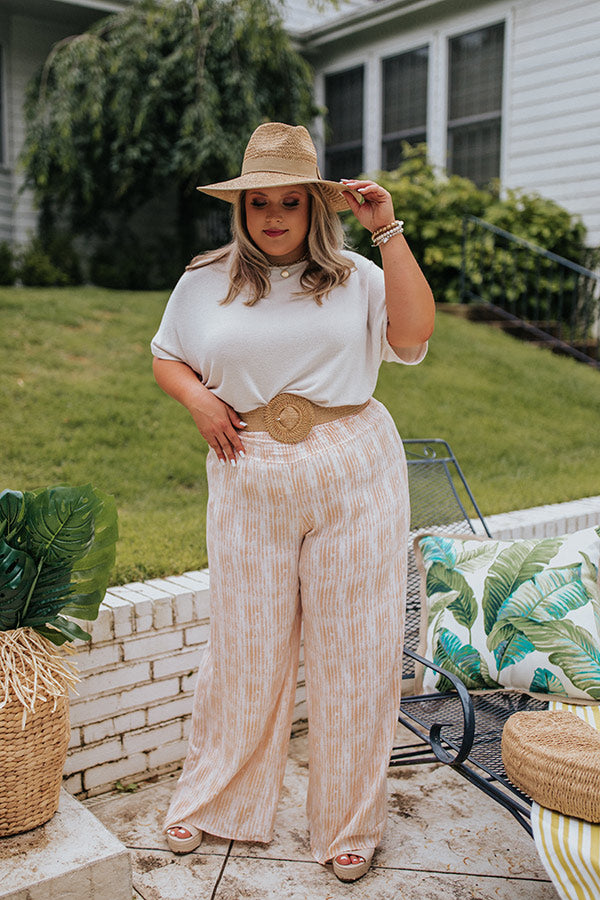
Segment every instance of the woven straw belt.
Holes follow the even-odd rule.
[[[362,404],[331,407],[318,406],[306,398],[288,393],[277,394],[267,405],[243,413],[241,417],[247,424],[242,432],[266,431],[276,440],[282,443],[298,443],[306,438],[314,425],[322,424],[357,413],[366,407],[368,401]]]
[[[501,745],[502,757],[507,775],[511,782],[540,805],[566,815],[592,822],[600,822],[600,733],[576,715],[566,711],[525,711],[512,714],[504,726]]]

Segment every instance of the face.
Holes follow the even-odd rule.
[[[306,187],[302,185],[281,187],[264,188],[247,191],[244,198],[247,229],[252,240],[271,262],[286,265],[303,255],[310,224],[310,199]]]

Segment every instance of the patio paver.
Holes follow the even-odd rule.
[[[428,765],[389,770],[389,822],[382,846],[378,849],[370,873],[354,885],[344,885],[335,878],[330,867],[319,866],[310,855],[304,806],[308,773],[306,735],[292,738],[273,842],[267,844],[235,842],[208,836],[193,854],[177,856],[169,852],[159,831],[177,775],[163,777],[131,794],[113,793],[88,800],[85,805],[131,850],[136,896],[148,900],[342,900],[354,895],[364,900],[539,900],[557,900],[557,895],[538,858],[533,842],[507,812],[451,771]]]

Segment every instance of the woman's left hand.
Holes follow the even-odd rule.
[[[388,225],[395,220],[395,216],[392,198],[388,191],[373,181],[341,179],[341,183],[349,190],[342,192],[348,202],[352,211],[362,226],[368,229],[371,233],[382,227]],[[357,192],[363,196],[364,200],[362,204],[357,201],[350,189]]]

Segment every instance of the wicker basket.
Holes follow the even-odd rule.
[[[48,821],[57,812],[63,771],[70,735],[68,695],[56,699],[56,709],[51,699],[36,705],[35,712],[28,714],[24,730],[22,726],[23,705],[14,699],[0,710],[0,837],[16,834],[31,829]]]

